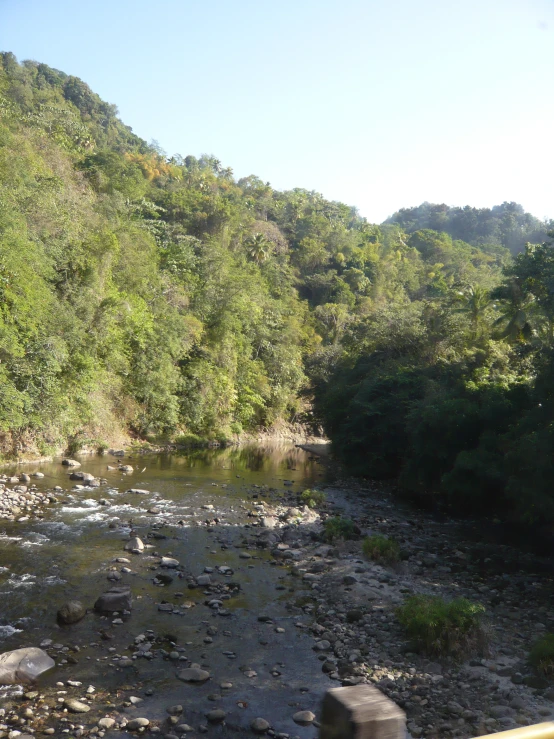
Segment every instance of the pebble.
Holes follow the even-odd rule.
[[[255,718],[250,725],[251,729],[256,733],[262,734],[266,732],[270,727],[269,722],[262,718]]]

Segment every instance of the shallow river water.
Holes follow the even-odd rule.
[[[68,468],[61,465],[61,460],[5,470],[14,473],[41,471],[46,477],[35,481],[40,490],[64,487],[56,502],[25,522],[0,521],[0,651],[52,642],[49,648],[58,665],[38,686],[53,695],[58,681],[77,680],[83,684],[67,693],[76,698],[84,696],[89,685],[95,686],[93,710],[84,716],[67,715],[70,722],[92,726],[94,717],[113,715],[165,720],[168,705],[183,705],[181,721],[195,728],[188,736],[196,737],[208,711],[220,708],[227,712],[225,724],[207,727],[209,736],[249,736],[252,718],[265,717],[276,731],[312,739],[318,733],[314,727],[298,727],[291,719],[296,710],[317,710],[328,682],[312,649],[313,640],[296,622],[309,622],[301,610],[290,605],[298,594],[296,580],[264,550],[250,548],[245,557],[244,541],[255,531],[250,513],[261,499],[276,505],[281,495],[298,492],[323,480],[323,469],[311,455],[295,447],[252,446],[167,455],[126,455],[122,462],[135,468],[130,475],[106,468],[121,461],[111,456],[78,457],[83,470],[108,481],[99,488],[73,491]],[[214,583],[238,582],[241,591],[223,603],[228,615],[218,615],[205,603],[216,596],[197,588],[189,589],[187,578],[221,566],[230,567],[233,575],[211,574]],[[132,586],[133,612],[117,623],[92,611],[96,597],[118,583]],[[92,610],[78,624],[61,627],[56,624],[56,611],[67,600],[78,600]],[[176,679],[176,672],[194,662],[210,672],[212,679],[201,685],[188,685]],[[133,656],[128,647],[149,629],[146,640],[152,643],[152,658],[134,659],[130,667],[120,667],[119,660]],[[178,558],[182,573],[165,569],[174,581],[163,586],[155,582],[160,555]],[[149,546],[142,555],[131,555],[123,550],[132,530]],[[131,560],[126,573],[114,559],[127,556]],[[122,574],[119,583],[107,581],[112,567]],[[174,612],[160,611],[158,606],[172,604]],[[128,705],[130,696],[142,699],[137,705]],[[149,493],[129,493],[129,488],[142,488]],[[147,512],[153,505],[160,509],[159,515]],[[125,732],[107,732],[106,736],[123,736]],[[159,736],[170,732],[165,723]]]

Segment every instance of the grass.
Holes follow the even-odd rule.
[[[397,611],[397,617],[409,636],[420,649],[432,655],[447,655],[462,659],[472,653],[482,652],[486,649],[487,636],[481,618],[485,608],[480,604],[473,603],[465,598],[459,598],[449,601],[437,596],[416,595],[407,599]]]
[[[546,675],[550,676],[554,675],[554,634],[547,633],[536,641],[530,650],[529,661],[536,669]]]
[[[314,489],[308,489],[301,492],[300,498],[301,502],[308,506],[308,507],[312,509],[322,505],[325,503],[326,499],[325,493],[321,491]]]
[[[388,538],[380,534],[375,534],[364,539],[362,546],[364,555],[369,558],[378,562],[393,563],[397,562],[400,558],[400,546],[395,539]]]
[[[325,539],[329,542],[333,542],[339,539],[349,540],[358,538],[360,534],[360,530],[356,524],[350,519],[342,518],[338,516],[336,517],[328,518],[324,523],[324,533]]]

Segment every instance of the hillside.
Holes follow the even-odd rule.
[[[547,227],[510,202],[487,211],[427,205],[400,211],[384,225],[370,224],[351,207],[299,188],[281,193],[254,175],[239,180],[213,156],[169,155],[139,139],[83,81],[33,61],[19,64],[11,53],[0,56],[0,448],[5,456],[105,445],[128,435],[153,440],[236,438],[238,434],[292,421],[324,426],[338,454],[353,471],[374,477],[398,478],[401,490],[468,511],[505,509],[513,515],[554,520],[550,465],[552,404],[550,382],[554,319],[552,249],[547,245],[530,247],[513,259],[523,239],[542,240]]]
[[[454,239],[460,239],[475,246],[490,245],[502,246],[510,251],[514,255],[523,251],[527,242],[538,244],[546,240],[548,232],[554,229],[554,223],[541,221],[524,210],[520,204],[509,202],[490,208],[458,207],[450,207],[444,204],[434,204],[426,202],[414,208],[403,208],[387,219],[387,223],[396,224],[409,233],[423,229],[430,229],[447,233]]]

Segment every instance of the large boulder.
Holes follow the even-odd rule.
[[[140,552],[144,550],[144,544],[139,537],[133,537],[125,544],[124,549],[128,551],[140,551]]]
[[[132,606],[132,597],[130,587],[126,586],[115,586],[101,595],[97,600],[94,605],[95,610],[102,612],[126,611],[130,611]]]
[[[84,605],[77,601],[70,601],[66,603],[58,610],[57,617],[58,623],[66,625],[76,623],[86,616],[86,609]]]
[[[4,685],[33,682],[41,675],[55,666],[55,661],[45,652],[38,648],[31,647],[29,648],[23,648],[0,654],[0,684]]]
[[[83,481],[87,484],[94,481],[95,479],[94,475],[81,471],[75,471],[70,474],[69,477],[70,480],[79,480]]]

